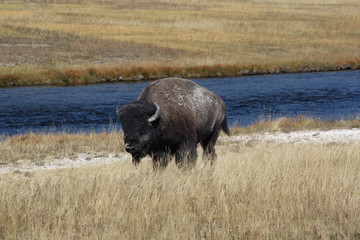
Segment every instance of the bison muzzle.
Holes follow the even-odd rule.
[[[216,158],[214,145],[222,129],[228,136],[230,133],[226,118],[226,105],[220,97],[209,90],[189,80],[178,78],[169,78],[157,80],[144,89],[138,99],[123,106],[117,109],[117,114],[122,124],[124,135],[125,148],[132,156],[132,161],[136,166],[144,156],[149,155],[152,157],[154,167],[166,167],[172,156],[175,156],[175,160],[178,167],[192,166],[196,163],[197,155],[196,145],[200,143],[204,151],[203,158],[205,165],[208,159],[213,163]]]

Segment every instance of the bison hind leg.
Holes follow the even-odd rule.
[[[203,154],[203,162],[201,166],[201,168],[207,167],[206,166],[209,159],[212,167],[217,157],[216,151],[214,145],[215,147],[216,142],[221,130],[221,128],[218,128],[220,129],[214,131],[205,139],[201,141],[201,145],[204,151]]]
[[[175,161],[178,167],[181,168],[191,168],[195,166],[197,158],[198,157],[196,147],[196,143],[186,142],[182,144],[181,144],[178,150],[176,151],[175,156]]]
[[[169,153],[165,152],[158,152],[154,153],[152,158],[153,164],[153,168],[156,169],[165,168],[167,166],[171,159],[171,155]]]

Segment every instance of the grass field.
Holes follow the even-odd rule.
[[[214,168],[200,169],[199,165],[193,170],[179,170],[173,162],[164,171],[153,171],[151,161],[145,160],[135,169],[130,161],[100,166],[29,172],[16,172],[0,174],[0,239],[355,239],[360,239],[360,181],[359,144],[354,142],[342,143],[311,143],[297,144],[253,141],[245,143],[220,141],[216,146],[218,158]],[[123,147],[120,138],[115,134],[105,134],[42,136],[31,135],[12,137],[0,142],[0,149],[5,150],[9,144],[21,152],[41,152],[38,148],[44,145],[56,145],[62,155],[80,151],[91,151],[85,147],[91,147],[100,152],[119,151],[113,149]],[[290,128],[284,119],[252,128],[256,132],[275,130],[285,126],[285,131]],[[309,121],[301,120],[306,124],[293,120],[293,126],[310,129],[319,129]],[[343,123],[343,127],[354,127],[354,121]],[[340,125],[336,124],[327,124],[327,130]],[[30,155],[36,162],[42,157]],[[96,139],[104,143],[98,146]],[[51,151],[45,154],[52,155]]]
[[[166,170],[157,173],[153,171],[150,161],[144,161],[137,170],[129,162],[93,167],[62,170],[42,171],[27,175],[16,173],[0,175],[0,238],[5,239],[360,239],[360,217],[359,203],[360,195],[360,179],[359,148],[356,144],[334,145],[320,145],[258,144],[254,143],[250,146],[230,146],[218,148],[219,158],[214,169],[201,170],[197,168],[187,172],[179,171],[173,163]]]
[[[297,144],[253,141],[242,143],[219,141],[216,147],[218,158],[214,168],[179,170],[173,162],[164,171],[153,171],[151,162],[145,159],[137,169],[129,161],[99,166],[28,172],[18,171],[0,174],[0,239],[353,239],[360,240],[360,150],[358,142],[338,143],[311,143]],[[192,0],[153,0],[149,1],[81,0],[6,0],[0,2],[0,86],[39,85],[63,85],[113,81],[152,79],[171,76],[198,77],[328,70],[355,69],[360,67],[360,2],[356,0],[250,0],[246,1]],[[0,136],[0,166],[6,166],[26,160],[39,165],[55,159],[74,158],[79,152],[93,155],[124,154],[122,135],[115,132],[110,133],[58,134],[28,134],[9,137]],[[233,135],[273,131],[291,131],[311,129],[360,128],[358,119],[332,122],[301,118],[295,119],[279,119],[275,121],[263,121],[247,128],[232,128]]]
[[[172,76],[197,77],[304,71],[354,69],[360,67],[360,29],[357,25],[360,21],[360,3],[356,0],[325,0],[315,1],[303,0],[227,1],[211,0],[199,1],[185,0],[177,1],[165,0],[149,1],[139,0],[124,2],[109,0],[96,1],[60,0],[6,1],[0,3],[0,86],[32,85],[43,84],[76,84],[96,82],[147,79]]]

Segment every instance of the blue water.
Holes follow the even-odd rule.
[[[222,97],[227,105],[227,114],[230,125],[248,125],[257,121],[261,118],[294,117],[301,114],[310,117],[326,119],[355,118],[360,112],[360,71],[312,73],[223,78],[195,79],[196,83],[208,88]],[[101,131],[120,127],[115,112],[117,104],[123,104],[137,99],[141,92],[150,82],[130,83],[101,84],[71,87],[28,87],[6,88],[0,89],[0,134],[10,135],[32,131],[67,131],[71,132],[86,131]]]

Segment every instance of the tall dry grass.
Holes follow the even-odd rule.
[[[317,143],[292,144],[286,143],[267,143],[254,141],[245,143],[230,143],[226,141],[219,141],[216,147],[218,159],[213,168],[200,169],[200,163],[192,170],[179,170],[173,161],[164,171],[154,171],[150,160],[144,159],[138,168],[132,167],[131,161],[99,166],[28,172],[15,172],[0,174],[0,239],[360,239],[360,164],[359,160],[360,150],[358,142],[321,144]],[[80,152],[89,153],[120,153],[123,148],[122,135],[115,133],[67,134],[29,134],[4,138],[0,143],[1,164],[13,163],[20,159],[27,159],[37,162],[56,157],[67,157]],[[243,133],[266,131],[310,129],[330,129],[336,127],[357,127],[358,120],[345,120],[334,122],[327,122],[299,117],[295,119],[278,119],[271,122],[262,122],[251,127]],[[232,129],[233,134],[238,134],[238,129]]]
[[[0,76],[7,75],[0,80],[16,84],[20,77],[31,79],[27,84],[47,84],[40,69],[52,70],[85,69],[90,66],[99,68],[142,67],[152,70],[164,66],[172,66],[181,67],[179,72],[186,71],[188,66],[209,66],[222,65],[225,73],[228,65],[248,66],[247,72],[253,66],[273,66],[272,72],[280,71],[325,70],[359,67],[359,53],[358,28],[360,5],[357,0],[329,0],[313,1],[305,0],[229,1],[209,0],[203,1],[181,0],[152,1],[142,0],[123,2],[111,0],[98,1],[60,0],[38,0],[34,1],[12,1],[0,3],[0,49],[2,53],[0,60]],[[55,84],[67,84],[61,80],[68,77],[64,74],[51,81]],[[81,73],[79,79],[71,80],[75,83],[88,81]],[[27,74],[30,67],[32,74]],[[117,77],[124,75],[118,72]],[[132,75],[133,80],[138,75]],[[238,74],[246,72],[241,70]]]
[[[292,118],[281,117],[279,118],[273,119],[269,116],[266,120],[264,117],[257,122],[249,126],[243,127],[239,126],[235,126],[231,128],[232,134],[250,134],[254,133],[275,132],[290,132],[297,131],[316,130],[325,131],[333,129],[345,129],[360,128],[360,120],[358,116],[352,119],[333,120],[319,119],[308,117],[301,115],[296,116],[298,117]]]
[[[201,170],[197,167],[189,171],[180,171],[173,162],[165,171],[154,172],[149,161],[144,161],[137,169],[129,162],[86,168],[34,172],[32,175],[14,174],[0,174],[0,238],[5,239],[360,239],[360,180],[359,145],[354,143],[342,144],[291,144],[253,143],[245,145],[221,145],[217,147],[219,158],[214,168]]]
[[[88,154],[96,154],[98,155],[111,153],[117,155],[124,151],[123,135],[117,132],[105,133],[107,132],[94,133],[81,133],[75,134],[67,133],[41,134],[30,133],[23,135],[17,135],[9,137],[4,137],[4,141],[0,141],[0,164],[4,164],[15,163],[20,160],[28,160],[35,163],[40,163],[47,160],[52,159],[75,158],[77,154],[81,153]]]
[[[63,132],[55,133],[32,133],[21,135],[7,136],[0,136],[0,166],[18,162],[20,160],[25,160],[40,164],[46,161],[51,161],[51,159],[76,158],[79,153],[90,155],[108,156],[110,154],[118,155],[124,152],[124,147],[123,134],[116,131],[111,132],[69,133]],[[297,118],[282,118],[272,119],[270,118],[261,120],[254,124],[246,127],[234,126],[230,129],[232,135],[247,134],[270,132],[277,132],[279,131],[286,132],[308,130],[320,130],[343,129],[360,128],[360,119],[356,118],[352,119],[346,119],[334,121],[310,118],[299,115]]]
[[[15,163],[21,160],[30,161],[34,163],[41,163],[52,159],[75,158],[79,153],[91,155],[106,155],[113,154],[118,155],[124,152],[124,147],[123,134],[117,131],[113,131],[109,133],[105,132],[76,133],[78,134],[62,132],[55,133],[32,133],[21,135],[16,135],[8,137],[0,135],[0,165]],[[334,121],[310,118],[299,115],[297,118],[282,118],[272,119],[270,118],[261,120],[254,124],[246,127],[234,126],[230,129],[232,135],[247,134],[270,132],[277,132],[279,131],[286,132],[308,130],[319,130],[342,129],[360,128],[360,119],[356,118],[352,119],[346,119]]]

